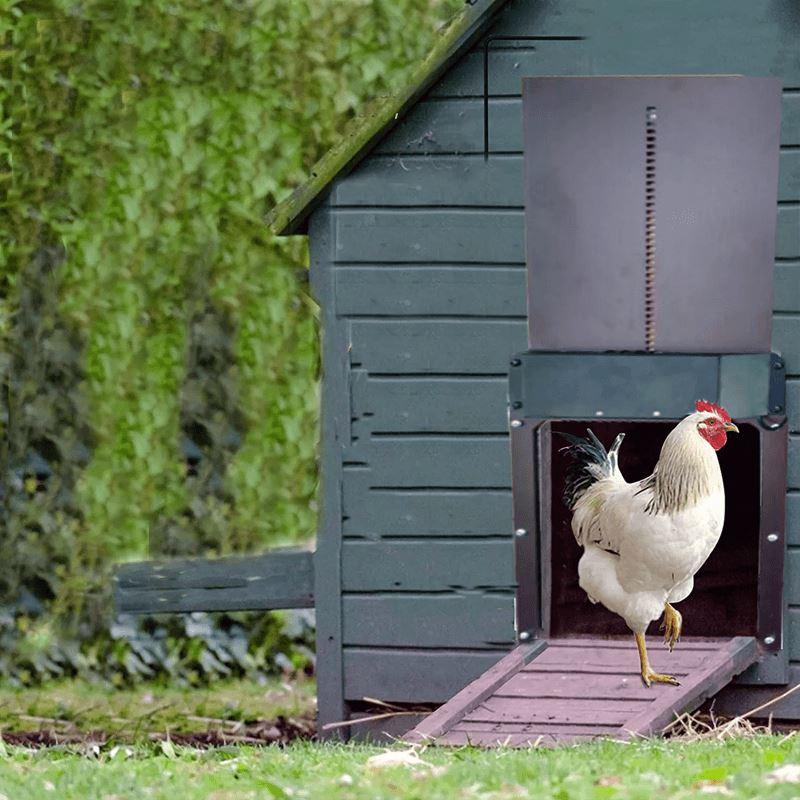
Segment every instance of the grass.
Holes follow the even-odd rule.
[[[242,681],[215,684],[212,688],[183,688],[147,686],[129,690],[121,690],[78,681],[64,681],[33,689],[0,688],[0,728],[4,732],[30,731],[39,729],[81,732],[101,730],[125,740],[137,740],[152,732],[174,733],[202,731],[209,727],[259,720],[273,720],[279,716],[313,718],[315,711],[315,685],[313,680],[298,680],[288,684],[277,678],[263,685]]]
[[[314,686],[311,680],[290,685],[277,680],[261,687],[244,682],[219,685],[210,690],[150,687],[118,692],[79,682],[55,684],[41,689],[0,690],[0,724],[6,733],[44,729],[111,732],[100,746],[90,739],[39,750],[0,744],[0,800],[96,800],[183,800],[249,800],[339,798],[346,800],[400,798],[404,800],[540,798],[544,800],[684,798],[712,795],[735,798],[800,798],[800,783],[769,783],[768,774],[776,768],[800,762],[800,736],[765,735],[721,741],[647,740],[627,744],[604,742],[556,750],[494,750],[427,748],[420,751],[418,763],[378,769],[369,760],[386,748],[295,742],[285,747],[230,746],[209,750],[178,746],[173,740],[154,741],[151,737],[287,716],[306,717],[313,713]]]
[[[793,783],[768,784],[764,777],[778,765],[800,762],[800,739],[773,736],[719,743],[652,740],[628,745],[607,742],[560,750],[498,751],[427,749],[420,757],[432,766],[371,768],[367,759],[380,750],[371,747],[298,743],[285,748],[235,748],[205,752],[163,745],[113,749],[84,755],[56,750],[22,752],[9,749],[0,763],[0,793],[11,800],[41,800],[45,798],[116,800],[128,798],[227,800],[309,798],[436,800],[440,798],[495,800],[518,798],[620,798],[679,798],[711,795],[736,798],[790,798],[800,796],[800,785]]]

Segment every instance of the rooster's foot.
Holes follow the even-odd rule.
[[[640,659],[641,677],[646,686],[650,688],[651,682],[666,683],[674,685],[679,685],[678,680],[672,676],[654,672],[650,666],[646,650],[646,645],[644,633],[634,633]]]
[[[659,630],[664,630],[664,640],[671,652],[674,648],[678,641],[679,641],[682,629],[682,615],[667,602],[664,611],[664,618]]]
[[[649,688],[652,682],[661,683],[667,683],[673,685],[680,685],[680,682],[673,676],[666,674],[656,673],[648,668],[648,669],[641,672],[642,679],[646,686]]]

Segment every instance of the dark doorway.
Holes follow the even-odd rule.
[[[714,637],[756,634],[757,620],[760,503],[760,432],[756,426],[746,423],[740,425],[740,435],[730,435],[727,444],[719,453],[726,497],[725,523],[719,543],[695,577],[695,587],[690,597],[676,606],[684,616],[684,636]],[[620,451],[620,468],[627,481],[632,482],[651,475],[664,440],[676,423],[672,422],[615,421],[597,422],[552,421],[551,426],[550,457],[550,635],[559,637],[578,635],[631,635],[623,620],[599,604],[591,604],[578,583],[577,564],[583,550],[576,543],[570,527],[571,515],[561,498],[568,459],[560,450],[564,441],[557,435],[558,430],[584,437],[589,426],[608,449],[618,433],[624,431],[626,436]],[[648,632],[655,634],[658,626],[654,622]],[[543,535],[547,537],[547,519]]]

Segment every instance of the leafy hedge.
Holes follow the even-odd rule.
[[[264,212],[304,177],[366,98],[391,91],[429,47],[435,30],[461,0],[169,0],[6,0],[0,13],[0,331],[2,532],[0,586],[15,620],[46,612],[95,632],[107,621],[109,564],[150,555],[240,553],[311,536],[315,527],[317,396],[316,308],[307,293],[305,241],[273,239],[263,225]]]

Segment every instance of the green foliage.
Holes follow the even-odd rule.
[[[0,612],[0,670],[5,686],[38,686],[52,680],[77,678],[107,686],[132,687],[146,682],[174,686],[205,686],[219,680],[235,678],[262,681],[271,675],[298,675],[312,672],[314,667],[313,640],[314,636],[313,615],[302,610],[268,614],[254,612],[172,615],[117,619],[108,630],[65,640],[52,616],[34,618],[19,607]]]
[[[87,797],[146,797],[155,800],[190,797],[224,800],[236,798],[329,798],[333,800],[599,800],[661,800],[719,797],[735,799],[796,798],[800,743],[796,737],[760,736],[723,742],[636,740],[621,745],[611,742],[588,743],[573,747],[527,749],[425,748],[405,765],[376,768],[368,758],[385,751],[385,747],[295,742],[284,748],[227,747],[209,751],[152,742],[127,748],[112,743],[93,749],[88,744],[35,752],[7,746],[0,767],[0,792],[16,800],[38,800],[49,795],[66,800],[82,800]],[[394,749],[408,750],[401,742]]]
[[[107,606],[107,570],[112,561],[154,554],[243,552],[311,536],[315,526],[317,399],[316,308],[307,295],[304,240],[274,240],[263,227],[264,212],[304,177],[364,101],[397,87],[429,47],[436,27],[461,4],[460,0],[226,0],[207,5],[189,0],[7,0],[0,10],[0,365],[3,387],[3,535],[0,577],[7,598],[28,597],[96,630]]]

